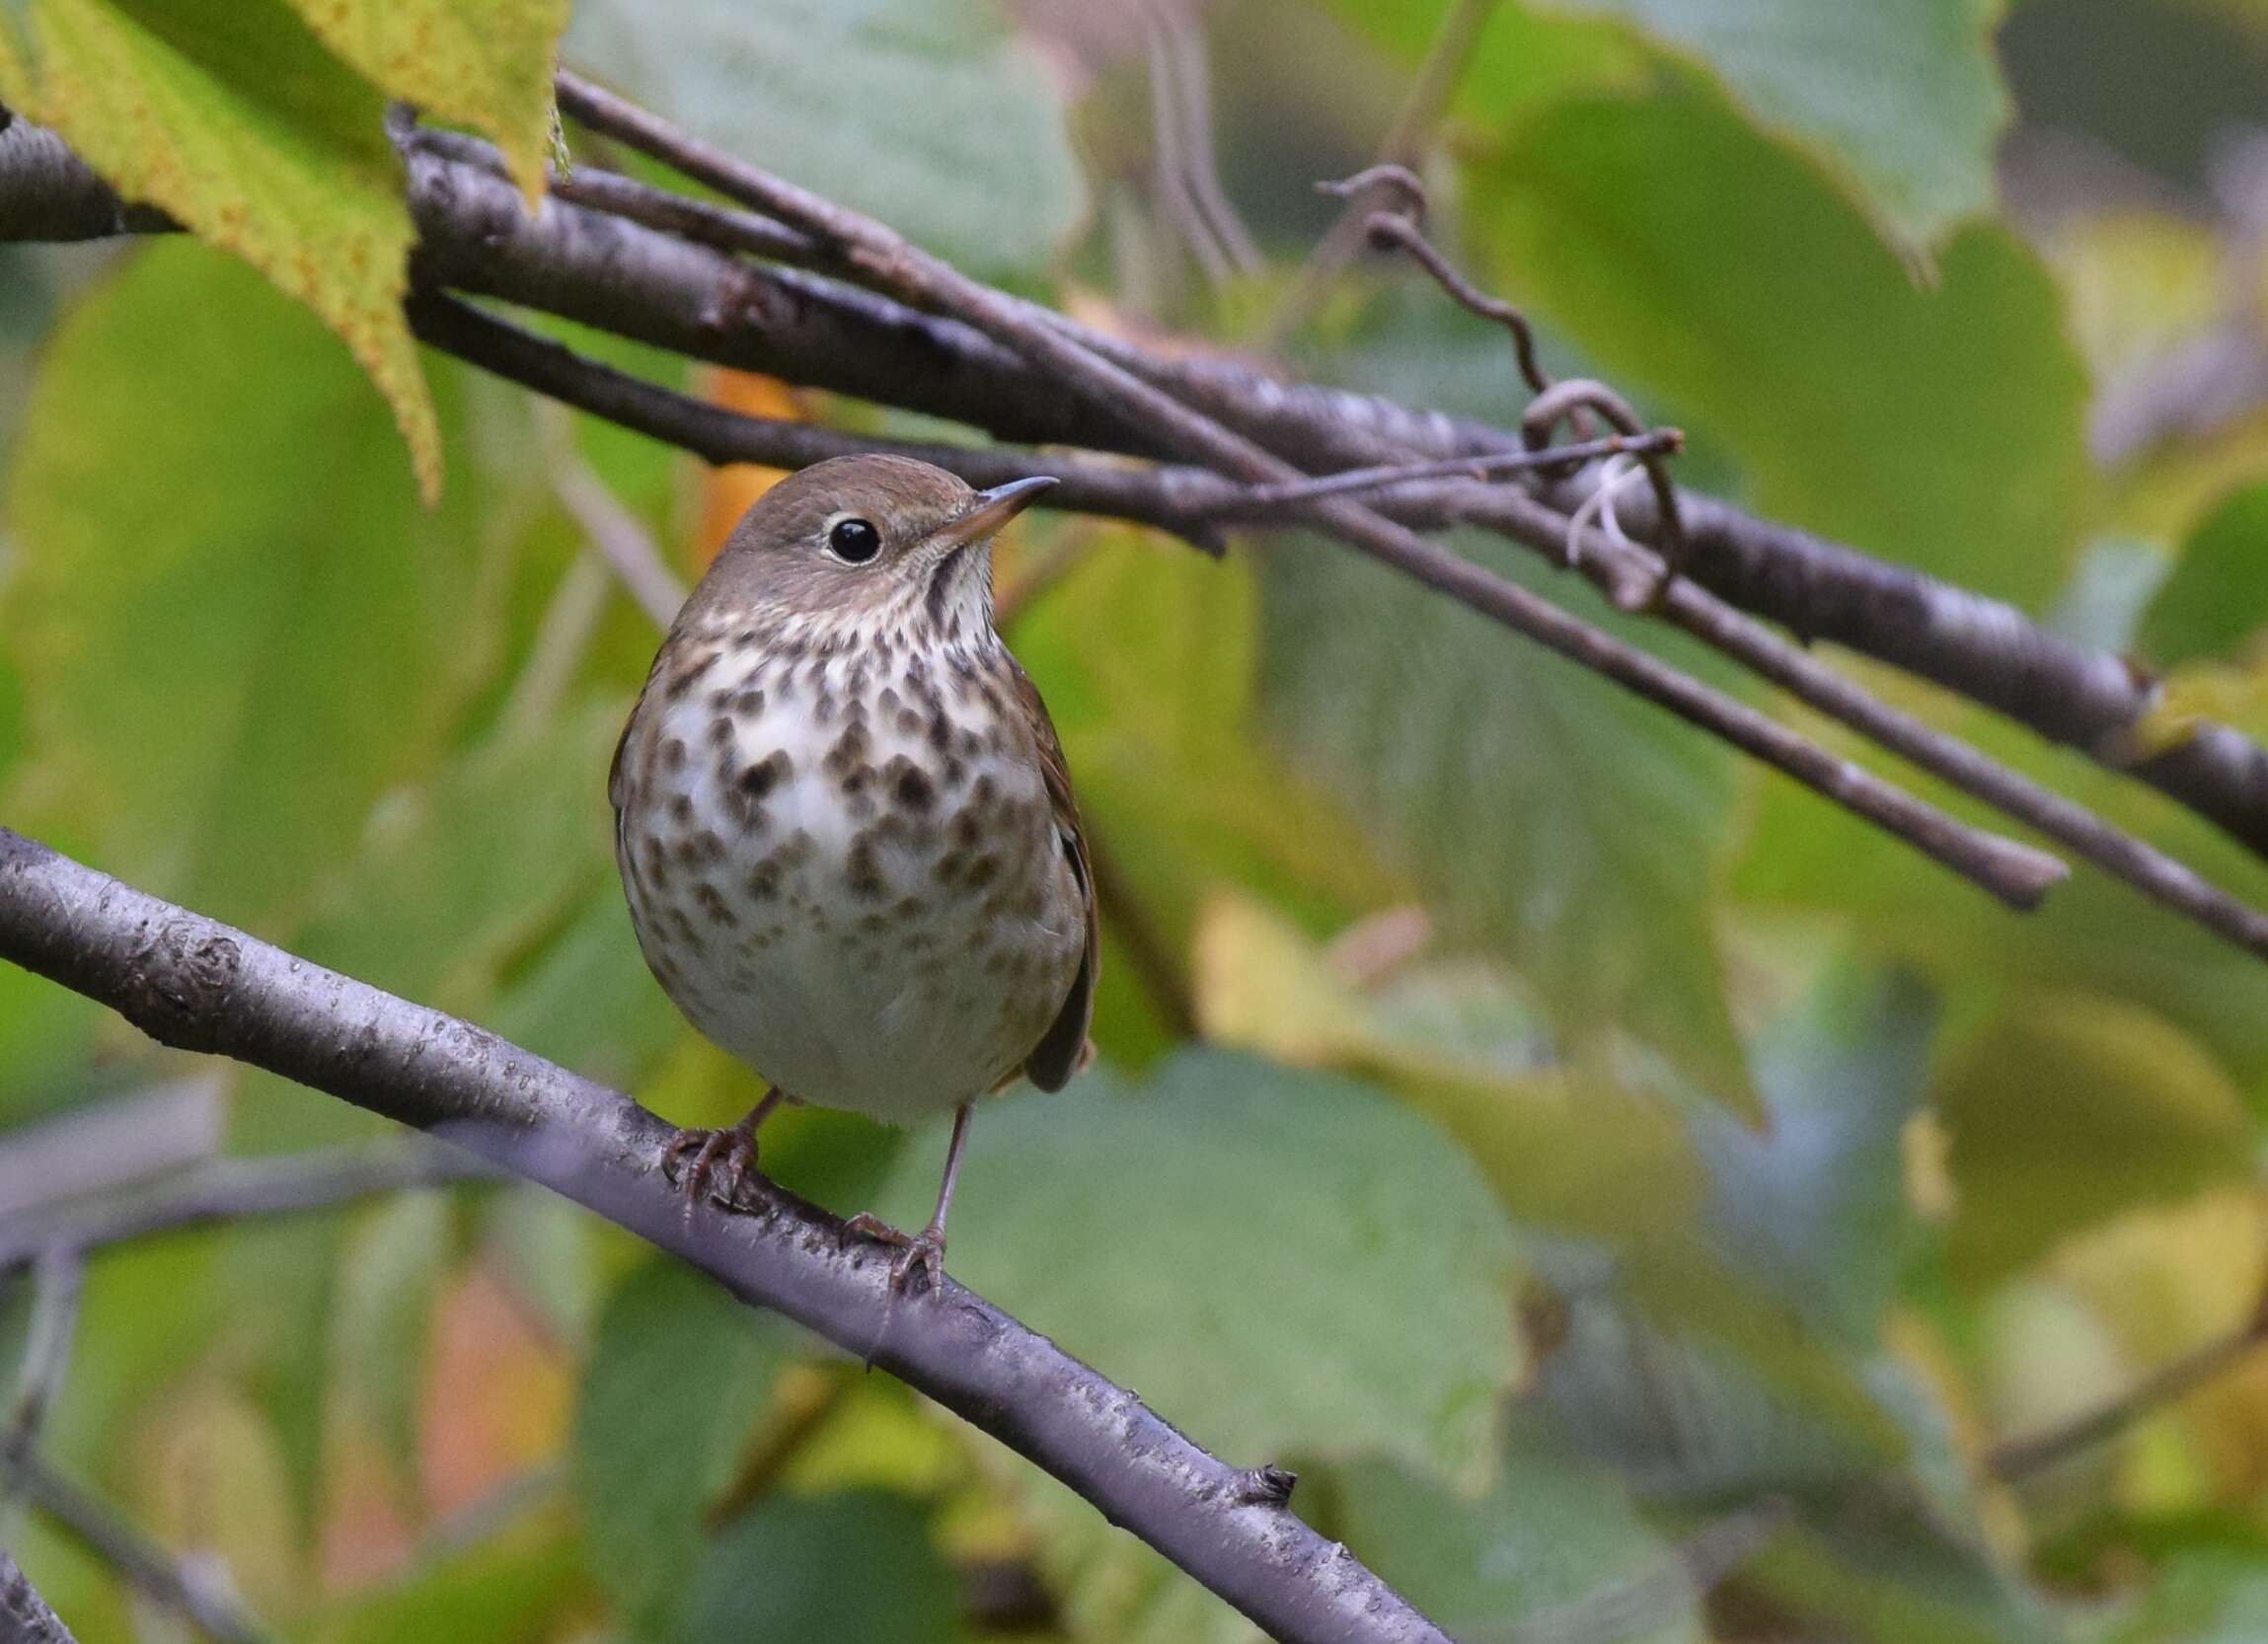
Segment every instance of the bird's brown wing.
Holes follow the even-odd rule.
[[[1097,907],[1089,855],[1081,830],[1067,763],[1057,734],[1037,688],[1011,657],[1008,670],[1016,699],[1033,737],[1059,841],[1080,887],[1085,917],[1085,946],[1078,972],[1058,1014],[1025,1060],[1024,1073],[1033,1084],[1046,1091],[1058,1090],[1085,1064],[1099,955]]]

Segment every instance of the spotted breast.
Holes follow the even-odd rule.
[[[1077,978],[1089,942],[1076,856],[1055,816],[1044,775],[1053,733],[1019,710],[1030,688],[987,622],[920,645],[908,635],[849,634],[792,617],[753,627],[719,627],[677,636],[674,671],[648,685],[614,778],[619,860],[643,951],[658,978],[700,1030],[780,1086],[812,1101],[901,1123],[955,1106],[1012,1076],[1047,1032]]]

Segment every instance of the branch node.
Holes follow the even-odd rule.
[[[1269,1463],[1245,1471],[1238,1481],[1238,1497],[1247,1504],[1282,1507],[1289,1504],[1299,1476],[1295,1471]]]
[[[226,1020],[226,1006],[241,967],[242,955],[236,942],[195,919],[169,919],[147,934],[134,949],[119,1009],[134,1025],[157,1042],[176,1048],[207,1049],[215,1042],[215,1025]]]

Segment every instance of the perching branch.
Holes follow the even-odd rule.
[[[5,1548],[0,1546],[0,1636],[21,1644],[76,1644],[71,1634]]]
[[[0,828],[0,955],[112,1007],[163,1044],[244,1060],[439,1137],[506,1170],[549,1187],[711,1274],[747,1304],[771,1308],[892,1374],[1046,1469],[1286,1644],[1448,1644],[1443,1634],[1340,1546],[1324,1540],[1288,1510],[1289,1477],[1271,1468],[1238,1469],[1194,1445],[1137,1399],[947,1277],[938,1289],[888,1309],[888,1251],[845,1236],[839,1221],[774,1187],[747,1213],[686,1205],[659,1168],[670,1126],[624,1094],[583,1079],[463,1021],[316,966],[249,935],[136,890]]]

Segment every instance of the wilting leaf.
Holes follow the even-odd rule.
[[[284,0],[234,0],[222,7],[191,0],[40,0],[13,50],[0,35],[0,99],[56,130],[129,200],[153,202],[202,237],[246,260],[280,289],[312,308],[344,341],[392,406],[427,498],[439,494],[441,437],[401,307],[413,229],[402,197],[400,165],[382,128],[382,94],[332,56]],[[249,355],[239,351],[228,369],[236,376]]]
[[[409,101],[429,114],[478,128],[496,139],[522,187],[531,197],[541,189],[552,116],[552,79],[557,43],[570,9],[570,0],[291,0],[292,6],[331,48],[390,95]]]

